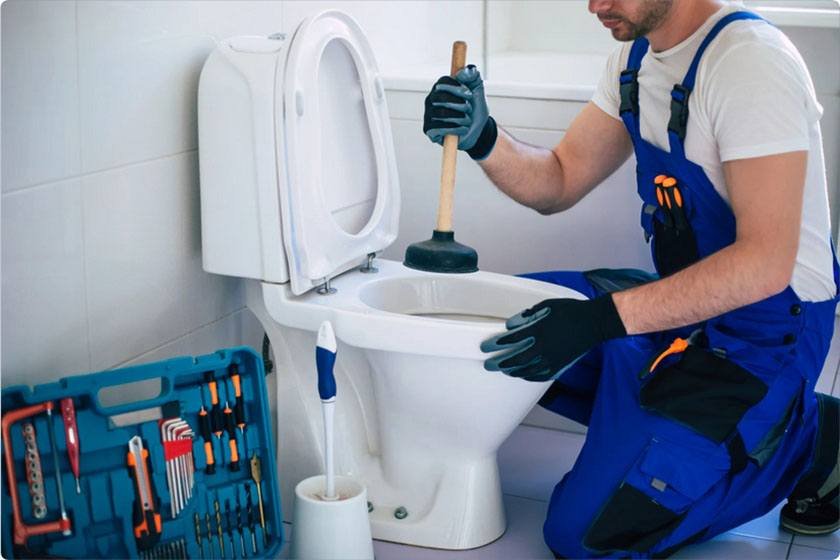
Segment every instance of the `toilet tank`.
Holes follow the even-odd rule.
[[[275,84],[282,83],[283,60],[286,54],[286,41],[279,36],[275,38],[257,37],[235,37],[222,41],[206,60],[201,73],[198,90],[198,133],[203,267],[207,272],[281,283],[290,280],[282,236],[275,154],[282,153],[282,128],[275,125]]]

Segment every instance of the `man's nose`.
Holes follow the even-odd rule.
[[[607,11],[609,10],[613,3],[613,0],[589,0],[588,5],[588,10],[594,14]]]

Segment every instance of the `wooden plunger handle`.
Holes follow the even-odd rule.
[[[459,139],[458,135],[445,135],[443,145],[443,153],[441,173],[441,181],[436,231],[452,232],[452,217],[457,155],[457,147]],[[452,47],[451,69],[450,73],[453,78],[466,65],[466,43],[462,41],[455,41]]]

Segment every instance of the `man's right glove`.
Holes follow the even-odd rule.
[[[423,128],[424,133],[435,143],[442,144],[445,135],[453,134],[459,136],[458,148],[465,151],[475,160],[482,160],[488,157],[495,144],[497,137],[497,127],[493,118],[489,116],[482,79],[475,65],[468,65],[457,73],[455,77],[443,76],[435,84],[425,100],[425,108]]]
[[[597,345],[608,340],[626,336],[626,330],[610,293],[591,300],[563,299],[548,299],[508,319],[506,323],[507,330],[483,342],[480,347],[483,352],[500,352],[484,362],[485,369],[492,371],[501,371],[507,375],[540,382],[555,379],[584,355]]]

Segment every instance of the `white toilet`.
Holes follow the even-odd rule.
[[[355,20],[338,11],[327,11],[304,21],[290,37],[236,37],[223,41],[204,64],[199,87],[199,136],[203,261],[208,272],[246,278],[247,304],[265,326],[276,360],[278,465],[284,512],[291,514],[295,484],[323,470],[322,423],[314,356],[316,333],[322,321],[331,320],[338,338],[336,432],[337,472],[359,479],[367,487],[373,538],[442,549],[467,549],[487,544],[504,534],[505,521],[496,456],[499,447],[547,389],[548,383],[533,383],[484,370],[480,342],[503,329],[503,319],[545,298],[583,296],[575,291],[531,280],[486,272],[455,275],[425,273],[373,256],[390,245],[398,234],[400,194],[385,93],[370,46]]]

